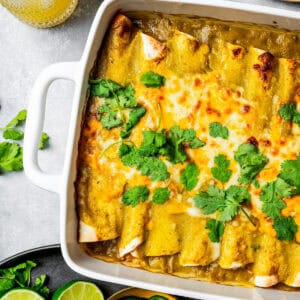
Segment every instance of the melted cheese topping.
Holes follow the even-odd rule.
[[[181,164],[172,164],[162,157],[171,176],[165,181],[152,181],[135,168],[124,166],[118,155],[118,149],[121,143],[120,128],[106,130],[96,116],[97,107],[104,103],[104,98],[92,97],[87,119],[82,132],[80,154],[81,177],[77,180],[79,216],[83,223],[93,228],[93,242],[96,234],[98,241],[120,240],[114,247],[119,247],[117,256],[130,265],[132,258],[136,263],[142,256],[150,257],[146,269],[154,270],[159,257],[166,255],[178,255],[178,265],[183,266],[203,266],[216,262],[224,269],[239,269],[254,263],[254,276],[251,280],[258,286],[270,286],[287,278],[286,283],[295,287],[299,269],[288,275],[281,269],[283,258],[282,243],[277,241],[272,220],[263,213],[260,198],[261,189],[250,185],[251,203],[245,210],[258,222],[256,228],[241,214],[226,225],[221,244],[210,242],[205,224],[208,218],[217,218],[217,213],[206,215],[195,206],[193,198],[199,190],[205,190],[210,185],[214,184],[223,189],[239,184],[240,165],[234,160],[234,153],[241,144],[252,141],[258,144],[260,152],[269,158],[269,162],[256,177],[260,187],[277,178],[283,160],[296,159],[300,148],[300,126],[284,122],[278,115],[280,104],[288,102],[296,87],[289,85],[293,64],[288,60],[279,60],[278,79],[285,80],[286,86],[281,88],[273,73],[264,64],[264,56],[269,57],[263,50],[251,47],[248,52],[240,46],[223,43],[221,54],[215,48],[208,59],[208,45],[199,45],[198,41],[189,35],[176,31],[173,37],[166,43],[168,47],[138,31],[121,54],[117,47],[110,48],[112,66],[107,66],[104,74],[110,79],[124,83],[124,73],[115,71],[115,64],[124,64],[128,69],[128,77],[135,91],[136,99],[147,111],[135,127],[128,139],[139,148],[141,144],[144,130],[158,130],[160,113],[161,117],[160,128],[169,129],[174,125],[195,130],[197,137],[207,144],[201,149],[186,149],[188,161]],[[135,209],[124,208],[121,199],[124,190],[139,185],[147,186],[151,193],[146,206]],[[215,164],[214,157],[223,153],[230,161],[231,178],[224,184],[214,178],[211,169]],[[192,191],[185,190],[180,180],[180,174],[189,162],[194,162],[200,170],[197,185]],[[287,207],[281,211],[283,215],[293,217],[298,227],[295,241],[300,242],[300,197],[296,196],[285,200]],[[160,88],[148,88],[138,80],[141,74],[149,69],[166,76],[166,85]],[[172,197],[161,206],[151,202],[154,190],[159,187],[169,187]],[[210,137],[209,124],[217,121],[230,130],[228,139]],[[188,52],[195,59],[201,56],[198,72],[192,66],[189,73]],[[233,69],[241,74],[230,76]],[[296,94],[292,99],[300,105]],[[182,41],[182,50],[175,42]],[[209,64],[211,69],[200,73]],[[177,56],[181,63],[173,64]],[[278,255],[278,260],[274,261],[274,253]],[[255,267],[262,263],[264,268]],[[215,57],[218,52],[222,59]],[[259,250],[254,250],[257,242]],[[270,253],[272,247],[277,250]]]

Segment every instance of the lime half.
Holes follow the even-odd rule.
[[[72,281],[62,286],[62,287],[56,290],[52,298],[52,300],[103,300],[104,298],[102,293],[98,287],[93,283],[82,281]]]
[[[17,289],[13,289],[8,292],[1,297],[0,300],[43,300],[46,298],[44,298],[34,291],[29,289],[21,288],[15,288]]]

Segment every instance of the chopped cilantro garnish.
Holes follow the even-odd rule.
[[[124,129],[121,133],[121,137],[125,138],[129,136],[132,130],[142,116],[145,114],[146,110],[141,107],[135,108],[139,105],[136,100],[133,87],[129,84],[122,86],[112,80],[100,79],[90,80],[89,82],[91,86],[91,95],[105,98],[104,100],[104,104],[98,108],[99,118],[104,128],[109,129],[107,130],[123,125],[125,122],[122,113],[125,109],[131,108],[132,109],[129,113],[129,117],[125,125]]]
[[[131,110],[129,114],[129,117],[125,125],[125,130],[120,133],[121,138],[125,138],[129,136],[130,135],[132,130],[134,127],[144,115],[146,113],[146,109],[142,107],[138,107]]]
[[[111,80],[107,79],[96,79],[94,80],[89,80],[90,87],[92,96],[95,96],[108,98],[114,96],[115,93],[122,88],[122,86],[115,82]]]
[[[279,217],[274,220],[274,224],[273,226],[277,233],[277,238],[280,240],[290,241],[294,240],[296,232],[298,231],[298,228],[296,224],[294,219],[291,217]]]
[[[222,124],[218,122],[214,122],[209,124],[209,132],[210,136],[215,138],[220,137],[224,139],[227,139],[229,136],[229,131],[227,127],[223,126],[222,125]]]
[[[166,137],[164,133],[158,132],[151,130],[147,130],[149,131],[143,131],[143,140],[140,149],[141,153],[145,156],[153,156],[158,154],[161,148],[165,145],[166,141]]]
[[[46,298],[47,298],[49,294],[49,290],[45,284],[46,275],[42,275],[35,280],[35,284],[31,284],[31,273],[32,269],[36,267],[37,265],[34,261],[28,260],[17,265],[7,268],[0,269],[0,297],[10,290],[14,288],[30,288],[34,290]]]
[[[16,140],[22,140],[24,136],[23,130],[22,132],[21,130],[14,128],[8,128],[3,131],[3,136],[5,139]]]
[[[284,160],[282,164],[281,165],[281,171],[279,177],[286,181],[289,184],[293,186],[297,187],[298,190],[297,193],[300,193],[300,155],[299,155],[296,160]]]
[[[108,129],[112,129],[112,128],[121,126],[123,123],[122,117],[120,112],[112,109],[107,105],[103,105],[98,108],[99,115],[99,119],[101,122],[104,128]]]
[[[24,109],[24,110],[19,111],[17,115],[3,128],[2,129],[2,130],[5,129],[17,126],[24,122],[26,120],[27,114],[27,110]]]
[[[254,179],[252,182],[253,186],[258,189],[259,187],[260,189],[260,185],[257,179]]]
[[[21,146],[16,143],[3,142],[1,143],[0,144],[0,170],[7,171],[17,171],[23,169],[23,150]]]
[[[152,200],[155,204],[164,204],[170,197],[170,190],[167,188],[159,188],[155,189]]]
[[[216,243],[220,242],[220,239],[224,232],[224,223],[214,219],[211,219],[207,221],[206,226],[205,228],[210,230],[210,232],[208,234],[209,237],[212,242]]]
[[[124,165],[133,167],[134,166],[145,176],[149,176],[151,180],[156,181],[162,181],[168,178],[169,176],[166,165],[163,161],[156,157],[152,157],[144,156],[140,149],[135,147],[122,144],[119,149],[119,155]]]
[[[203,147],[207,144],[201,140],[197,138],[194,138],[190,143],[190,145],[189,145],[191,149],[194,149]]]
[[[287,121],[291,121],[297,124],[300,124],[300,112],[297,111],[295,102],[292,101],[288,103],[283,105],[279,110],[279,114],[283,119]]]
[[[282,179],[278,177],[275,181],[267,183],[267,184],[262,187],[262,191],[260,195],[260,199],[263,203],[262,210],[267,216],[273,219],[277,218],[281,216],[281,210],[286,207],[286,206],[285,202],[281,199],[292,196],[293,188]]]
[[[49,140],[49,136],[46,132],[42,132],[42,133],[39,144],[39,149],[41,150],[45,148],[46,148],[46,147],[48,144]]]
[[[184,149],[184,145],[190,143],[188,144],[193,143],[193,146],[198,145],[199,147],[199,141],[196,136],[196,133],[194,129],[182,129],[178,126],[176,125],[172,127],[171,127],[167,134],[167,139],[168,145],[162,149],[161,153],[167,156],[170,161],[175,164],[177,163],[184,162],[187,158],[187,156]]]
[[[198,176],[200,172],[199,169],[196,164],[192,163],[193,164],[188,164],[186,168],[184,169],[180,175],[180,182],[184,185],[186,189],[190,191],[194,189],[196,187],[198,179]]]
[[[214,158],[214,161],[217,166],[212,168],[211,171],[214,177],[224,183],[227,182],[230,178],[232,174],[232,170],[228,169],[230,162],[225,155],[221,154],[220,154]]]
[[[149,190],[147,187],[143,186],[136,186],[129,189],[123,194],[122,199],[122,203],[125,205],[134,207],[140,203],[141,202],[145,202],[147,199],[149,195]]]
[[[166,165],[163,161],[156,157],[144,157],[142,163],[138,168],[144,176],[149,176],[152,181],[161,181],[166,180],[169,176]]]
[[[251,183],[253,179],[254,180],[256,175],[263,169],[268,162],[268,158],[259,152],[259,149],[255,146],[250,143],[247,143],[240,145],[237,150],[237,151],[234,152],[234,159],[239,163],[241,170],[240,176],[239,178],[239,182],[244,183]]]
[[[151,88],[158,88],[165,85],[165,81],[166,81],[165,77],[151,71],[148,71],[142,75],[140,79],[141,81],[146,87]]]
[[[249,203],[250,197],[247,187],[243,186],[236,186],[234,185],[229,187],[226,191],[222,190],[215,186],[209,186],[206,192],[201,192],[194,197],[195,203],[197,207],[202,209],[205,215],[213,213],[217,211],[220,213],[219,221],[231,221],[241,208],[243,203]],[[245,213],[244,209],[242,213]]]

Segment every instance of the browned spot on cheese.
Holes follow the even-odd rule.
[[[244,113],[248,113],[249,112],[251,107],[249,106],[251,105],[243,105],[241,108],[241,112]]]
[[[261,79],[265,84],[264,85],[264,89],[267,89],[268,87],[267,83],[272,74],[272,71],[274,67],[275,63],[275,58],[272,54],[268,52],[264,52],[263,54],[259,55],[258,59],[259,59],[261,63],[259,64],[255,64],[253,65],[253,69],[257,70]]]
[[[248,138],[247,142],[248,140],[248,144],[249,143],[255,146],[256,147],[258,147],[259,144],[257,140],[254,136],[250,136],[252,137]]]
[[[214,107],[211,107],[210,103],[207,103],[206,110],[207,114],[214,114],[218,116],[219,118],[221,115],[221,114],[218,110],[213,108]]]

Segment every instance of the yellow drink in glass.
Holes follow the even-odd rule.
[[[78,0],[0,0],[0,4],[1,4],[5,7],[12,13],[21,20],[35,27],[42,28],[46,28],[55,26],[65,21],[74,11],[77,5]]]

